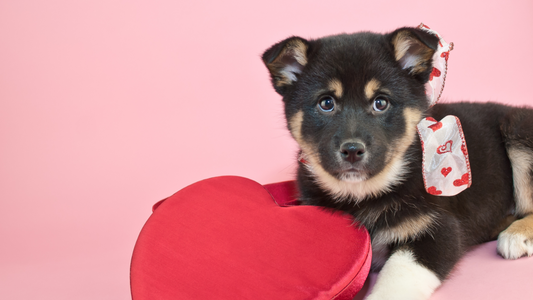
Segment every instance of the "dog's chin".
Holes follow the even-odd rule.
[[[361,172],[355,171],[346,171],[339,174],[338,179],[341,181],[351,183],[357,183],[362,182],[368,179],[367,175]]]

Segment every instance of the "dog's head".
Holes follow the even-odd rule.
[[[292,135],[298,143],[306,160],[305,167],[317,182],[332,195],[344,198],[360,199],[385,192],[402,180],[407,165],[406,150],[416,139],[416,125],[429,107],[424,87],[432,70],[432,57],[437,48],[438,38],[417,28],[401,28],[389,34],[376,34],[367,32],[330,36],[314,40],[292,37],[274,45],[263,54],[262,58],[270,73],[274,89],[283,96],[288,127]]]

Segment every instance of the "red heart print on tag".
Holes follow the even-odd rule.
[[[461,179],[458,179],[453,182],[453,185],[458,187],[462,185],[468,184],[469,182],[469,173],[466,173],[462,175]]]
[[[446,168],[442,168],[441,171],[442,174],[445,178],[452,170],[452,168],[450,167]]]
[[[454,141],[450,140],[445,143],[445,144],[438,147],[437,149],[437,153],[440,154],[442,154],[453,151],[452,150],[452,146],[453,142]]]
[[[432,186],[427,189],[427,192],[432,195],[438,195],[442,194],[442,191],[438,190],[437,189],[435,186]]]
[[[447,63],[449,56],[449,51],[445,52],[441,53],[441,54],[440,56],[444,58]]]
[[[430,79],[429,79],[430,81],[433,80],[434,77],[440,77],[441,73],[442,72],[438,69],[434,67],[430,75]]]
[[[442,122],[438,122],[434,124],[433,124],[427,127],[430,128],[434,131],[432,132],[434,132],[441,128],[442,128],[443,125]]]

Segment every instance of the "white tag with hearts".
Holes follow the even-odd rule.
[[[432,71],[429,80],[426,84],[426,92],[429,102],[430,106],[435,105],[439,100],[442,94],[444,88],[448,66],[448,62],[450,51],[452,51],[454,46],[453,43],[447,43],[436,31],[431,29],[426,25],[422,23],[419,26],[420,29],[425,31],[436,36],[439,40],[437,48],[433,56]]]
[[[426,118],[419,122],[417,126],[418,131],[421,141],[423,152],[423,159],[422,163],[423,171],[424,183],[426,190],[429,194],[441,196],[454,196],[471,186],[472,179],[467,149],[460,121],[457,117],[448,115],[439,122],[432,118]]]

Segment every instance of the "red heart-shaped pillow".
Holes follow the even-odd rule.
[[[131,269],[131,284],[133,299],[270,299],[352,299],[362,286],[369,271],[371,256],[369,236],[365,229],[353,225],[353,220],[346,215],[310,206],[298,206],[282,207],[276,204],[271,195],[262,185],[246,178],[227,176],[203,180],[185,188],[168,198],[158,206],[141,231],[133,255]],[[284,192],[271,185],[272,194]]]

